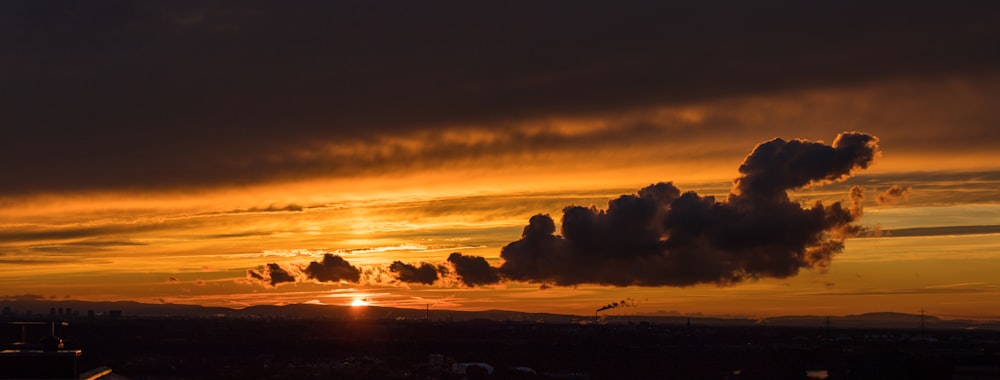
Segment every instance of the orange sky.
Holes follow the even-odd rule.
[[[587,44],[532,18],[524,21],[537,35],[505,29],[503,18],[487,11],[484,31],[456,21],[453,26],[508,52],[480,51],[481,46],[437,34],[392,38],[354,24],[329,32],[309,27],[334,22],[293,11],[269,22],[230,8],[173,6],[111,17],[87,6],[68,13],[44,6],[5,17],[0,33],[35,38],[17,45],[20,61],[2,78],[21,91],[4,110],[10,137],[1,147],[0,230],[0,296],[39,295],[60,299],[130,300],[228,306],[314,302],[343,305],[362,297],[377,305],[471,310],[496,309],[585,314],[609,302],[631,297],[637,305],[610,313],[757,316],[801,314],[841,315],[873,311],[926,312],[946,318],[1000,318],[1000,281],[991,269],[1000,267],[1000,138],[995,101],[1000,95],[1000,73],[994,56],[955,41],[980,33],[990,18],[964,19],[965,9],[940,15],[913,9],[915,19],[939,17],[947,32],[937,41],[905,19],[858,20],[857,30],[823,30],[837,21],[803,8],[820,26],[781,22],[776,26],[816,37],[808,47],[791,34],[775,37],[761,21],[724,13],[716,25],[732,18],[754,32],[714,40],[699,34],[674,38],[670,28],[648,20],[635,31],[593,33],[608,39]],[[883,155],[872,166],[844,182],[795,190],[790,197],[803,204],[846,200],[851,185],[865,188],[863,235],[851,238],[825,271],[803,268],[795,277],[758,279],[727,286],[708,284],[680,287],[554,286],[515,281],[469,288],[451,274],[430,285],[404,284],[387,267],[393,262],[444,264],[452,252],[485,257],[492,266],[501,266],[500,248],[518,239],[532,214],[550,214],[559,228],[561,210],[568,205],[607,207],[609,200],[659,181],[671,181],[682,190],[725,199],[744,159],[759,144],[777,137],[829,142],[846,130],[877,135]],[[328,254],[337,254],[362,271],[360,282],[323,283],[310,279],[272,286],[248,279],[247,269],[262,271],[268,262],[295,269]],[[642,33],[655,43],[684,45],[671,54],[648,51],[626,32]],[[796,54],[739,48],[746,41],[768,41]],[[909,189],[905,196],[880,205],[877,196],[895,184]],[[54,40],[52,35],[80,35],[80,51]],[[168,51],[145,57],[138,47],[149,42]],[[591,12],[564,27],[583,33]],[[934,62],[914,60],[942,49],[954,49]],[[359,62],[342,62],[327,49],[342,49]],[[385,29],[422,29],[401,19]],[[122,40],[102,40],[107,32],[134,33]],[[205,49],[215,64],[180,46]],[[858,46],[840,44],[859,36],[872,37]],[[426,56],[399,47],[412,43],[428,52]],[[282,24],[304,24],[283,35]],[[98,65],[93,57],[104,57],[114,68]],[[379,9],[362,9],[365,17],[378,16]],[[275,49],[289,61],[272,60]],[[262,58],[240,67],[246,56]],[[521,45],[552,43],[536,50]]]

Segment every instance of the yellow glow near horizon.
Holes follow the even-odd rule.
[[[350,306],[355,307],[364,307],[369,305],[369,302],[363,299],[354,299],[350,304]]]
[[[724,288],[708,285],[685,288],[619,288],[588,285],[540,290],[539,285],[514,283],[471,289],[452,282],[439,282],[431,286],[409,286],[394,282],[386,267],[392,261],[440,263],[454,250],[485,257],[498,266],[500,247],[518,238],[529,216],[543,211],[558,219],[561,208],[569,204],[595,205],[603,209],[610,198],[637,190],[578,187],[560,191],[405,197],[321,203],[301,211],[263,211],[211,212],[156,219],[139,212],[133,217],[104,218],[68,226],[52,225],[51,231],[9,223],[5,228],[30,232],[19,240],[6,242],[8,249],[22,249],[22,253],[0,263],[0,282],[6,295],[37,294],[60,299],[132,300],[240,307],[251,305],[300,303],[348,291],[379,292],[379,305],[416,308],[426,307],[465,310],[506,309],[524,311],[589,314],[593,308],[627,296],[642,301],[627,312],[639,314],[685,314],[769,316],[793,313],[851,314],[888,309],[905,312],[924,306],[941,316],[988,318],[1000,315],[986,300],[1000,287],[985,269],[996,266],[997,235],[849,239],[847,251],[836,257],[828,274],[804,271],[794,278],[746,283]],[[869,183],[866,224],[878,223],[884,229],[996,223],[998,204],[962,204],[964,194],[974,194],[974,199],[995,198],[996,184],[948,181],[922,182],[907,202],[882,207],[870,201],[884,184]],[[271,287],[246,281],[246,270],[272,263],[296,269],[328,253],[335,253],[379,279],[356,284],[301,282]],[[838,184],[796,194],[796,198],[842,199],[848,184]],[[730,183],[720,182],[679,187],[705,194],[725,194]],[[81,226],[93,236],[60,235],[63,231],[75,232]],[[941,286],[972,282],[980,285],[945,288]],[[339,301],[350,306],[365,299]],[[14,262],[14,257],[39,263]],[[940,205],[942,198],[958,204]]]

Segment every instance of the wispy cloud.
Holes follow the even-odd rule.
[[[884,289],[851,290],[837,291],[829,291],[802,293],[799,295],[818,296],[870,296],[903,295],[921,295],[944,294],[975,293],[980,293],[997,290],[995,289],[959,287],[947,288],[938,288],[929,287],[925,288]]]
[[[972,226],[946,226],[924,227],[893,229],[883,229],[860,234],[859,237],[881,237],[885,238],[898,237],[940,236],[947,236],[993,234],[1000,233],[1000,225],[974,225]]]

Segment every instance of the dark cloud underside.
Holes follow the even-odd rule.
[[[893,78],[963,75],[995,71],[999,60],[997,14],[992,3],[943,7],[908,3],[890,4],[741,3],[701,5],[654,2],[615,4],[544,2],[457,3],[453,4],[345,2],[74,2],[7,1],[0,4],[0,40],[5,50],[0,62],[0,113],[5,135],[0,145],[0,173],[13,180],[0,182],[4,194],[127,188],[151,189],[255,183],[345,172],[389,163],[347,155],[330,159],[301,157],[301,150],[320,151],[326,143],[370,144],[380,136],[473,123],[500,129],[509,121],[539,117],[612,113],[634,108],[802,88],[862,83]]]

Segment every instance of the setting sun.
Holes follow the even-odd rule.
[[[366,300],[362,299],[356,299],[351,302],[351,306],[354,307],[361,307],[368,306],[369,304]]]

